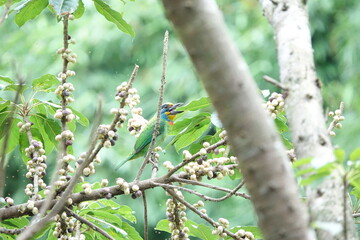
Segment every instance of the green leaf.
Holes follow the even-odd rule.
[[[185,224],[189,229],[189,235],[194,236],[203,240],[217,240],[218,238],[218,237],[212,234],[212,229],[209,227],[203,224],[196,224],[195,222],[188,220]]]
[[[338,148],[334,150],[334,154],[336,158],[336,161],[341,162],[343,162],[345,159],[345,151],[342,149]]]
[[[355,161],[360,159],[360,148],[358,148],[356,149],[350,153],[350,157],[349,157],[351,161]]]
[[[276,126],[279,132],[279,133],[288,132],[289,130],[287,124],[286,126],[286,122],[282,121],[284,120],[282,119],[277,116],[274,121],[275,121]]]
[[[54,75],[50,74],[46,74],[32,81],[32,89],[36,91],[43,91],[47,92],[52,91],[54,90],[50,88],[54,86],[54,85],[58,85],[60,82]]]
[[[131,26],[125,21],[120,13],[114,10],[102,0],[93,0],[96,8],[98,12],[104,16],[108,21],[112,22],[123,32],[128,34],[133,37],[134,37],[135,34]]]
[[[121,218],[116,215],[109,212],[106,210],[110,207],[104,207],[106,208],[101,208],[101,210],[95,209],[97,210],[92,210],[87,212],[87,215],[91,215],[96,217],[97,218],[102,219],[107,222],[110,223],[114,224],[118,227],[121,227],[122,223],[122,222]]]
[[[44,128],[48,136],[48,137],[56,147],[58,144],[58,143],[55,139],[56,135],[60,134],[61,132],[61,128],[60,123],[52,119],[48,118],[47,117],[44,121]]]
[[[45,104],[41,102],[41,101],[37,99],[33,99],[33,109],[38,113],[42,114],[47,117],[48,113],[45,106],[44,106]]]
[[[78,7],[78,1],[80,0],[50,0],[49,3],[53,8],[57,15],[63,15],[67,13],[73,13]]]
[[[186,105],[181,107],[177,108],[177,110],[182,111],[195,111],[204,108],[209,107],[211,104],[209,97],[202,97],[202,98],[195,100],[192,101]]]
[[[203,240],[216,240],[219,238],[216,236],[211,234],[212,230],[207,226],[203,224],[198,224],[190,220],[185,221],[185,226],[189,228],[189,235],[192,236],[199,238]],[[155,228],[156,230],[171,233],[170,229],[169,228],[169,221],[165,219],[163,219],[158,222]]]
[[[140,234],[136,231],[136,229],[127,223],[125,222],[123,222],[122,229],[128,234],[126,239],[133,240],[141,240],[143,239]]]
[[[136,221],[136,218],[133,213],[134,213],[132,209],[129,207],[125,205],[122,205],[120,208],[116,209],[116,213],[120,214],[123,218],[133,223],[137,222]]]
[[[82,125],[82,126],[87,127],[89,126],[89,121],[83,114],[76,110],[71,107],[67,107],[71,109],[73,113],[77,116],[76,121]]]
[[[85,8],[82,0],[79,0],[79,4],[76,10],[73,14],[75,17],[77,19],[81,17],[82,17],[83,14],[85,10]]]
[[[49,137],[47,132],[44,127],[44,121],[46,118],[46,116],[39,114],[33,114],[29,119],[30,121],[34,123],[34,125],[33,126],[38,129],[42,137],[43,141],[44,149],[46,153],[50,153],[53,150],[54,146],[53,142]]]
[[[21,94],[28,88],[24,85],[16,84],[10,84],[8,85],[2,90],[7,91],[13,91],[18,92],[18,90]]]
[[[14,10],[18,11],[15,17],[15,21],[18,26],[20,27],[28,21],[35,18],[36,17],[48,6],[48,0],[29,0]]]
[[[0,75],[0,81],[7,82],[5,83],[15,84],[15,82],[8,77]]]
[[[1,141],[0,139],[0,147],[3,146],[3,142],[5,138],[5,134],[9,131],[9,137],[7,143],[7,147],[5,153],[9,153],[13,151],[18,144],[19,142],[19,128],[17,127],[17,123],[21,121],[15,117],[12,122],[11,126],[9,126],[9,122],[8,120],[4,120],[3,124],[1,124],[0,129],[1,136],[0,134]]]
[[[204,119],[197,125],[192,128],[186,133],[180,136],[178,139],[175,143],[175,149],[178,151],[188,146],[200,138],[207,129],[208,129],[211,122],[210,119]]]
[[[281,139],[285,147],[290,150],[291,149],[293,149],[293,143],[287,138],[282,134],[280,134]]]
[[[297,168],[304,165],[309,164],[310,164],[313,158],[311,157],[307,158],[300,159],[298,160],[293,163],[293,168]]]
[[[191,118],[185,118],[185,119],[178,121],[176,121],[174,125],[170,128],[167,134],[170,136],[172,135],[176,135],[178,134],[187,127],[191,123],[193,119]]]

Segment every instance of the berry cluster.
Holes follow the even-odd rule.
[[[24,123],[22,122],[18,122],[17,125],[18,129],[19,128],[21,129],[18,131],[22,132],[29,131],[31,127],[33,124],[32,122],[28,122]]]
[[[129,106],[131,110],[133,108],[140,103],[140,96],[141,95],[137,94],[137,89],[133,88],[128,89],[128,87],[129,87],[127,82],[122,82],[117,88],[117,92],[115,96],[115,100],[117,101],[121,101],[126,97],[125,101],[125,105]]]
[[[43,180],[42,178],[46,175],[46,167],[47,169],[46,161],[46,157],[42,142],[35,140],[31,140],[30,145],[29,147],[25,149],[25,155],[31,159],[27,162],[27,166],[28,172],[26,173],[26,177],[33,180],[36,178],[36,189],[34,189],[34,185],[32,184],[28,184],[25,189],[25,193],[30,197],[34,196],[34,197],[35,201],[37,199],[41,199],[41,195],[36,194],[36,196],[35,197],[34,195],[35,191],[37,194],[38,190],[37,187],[39,186],[43,189],[45,189],[47,185],[46,184]]]
[[[269,113],[273,119],[275,119],[278,112],[283,112],[284,110],[284,99],[282,95],[282,94],[274,92],[270,95],[270,96],[268,100],[264,105],[264,106]]]
[[[81,239],[85,239],[85,237],[83,234],[83,238],[68,237],[68,235],[74,235],[75,232],[78,227],[80,227],[80,222],[79,222],[74,218],[70,216],[67,216],[66,212],[62,212],[61,215],[56,215],[55,218],[56,223],[55,228],[53,232],[53,236],[60,240]]]
[[[167,200],[166,205],[167,206],[166,211],[166,216],[170,223],[169,224],[170,231],[172,232],[172,239],[181,240],[187,240],[189,239],[188,235],[189,229],[188,227],[185,227],[185,222],[187,221],[186,212],[186,206],[181,203],[178,202],[172,198],[171,198]],[[182,199],[184,198],[181,192],[175,189],[174,190],[175,194],[180,198]]]
[[[328,115],[329,117],[333,118],[333,119],[330,125],[329,130],[329,134],[330,136],[334,136],[337,134],[332,130],[335,128],[341,129],[342,127],[341,121],[345,120],[345,118],[342,114],[342,107],[340,107],[340,109],[335,110],[335,112],[330,111]]]
[[[227,175],[232,175],[235,173],[233,169],[229,169],[226,165],[227,164],[237,163],[236,157],[232,156],[229,157],[225,156],[226,150],[225,148],[221,148],[209,149],[210,144],[207,142],[203,143],[204,148],[200,149],[198,153],[199,153],[200,157],[196,158],[196,162],[191,162],[184,166],[184,171],[188,174],[190,179],[196,181],[201,181],[201,177],[207,175],[208,179],[216,178],[220,180]],[[189,160],[193,157],[189,151],[185,150],[183,154],[185,160]],[[213,153],[216,155],[221,155],[218,157],[208,158],[208,153]],[[167,162],[165,167],[167,167],[170,171],[173,167]],[[216,171],[214,171],[214,166],[216,167]]]
[[[61,55],[62,59],[69,61],[67,62],[76,63],[77,61],[77,54],[73,52],[70,48],[64,49],[66,48],[60,48],[55,52],[60,55]],[[74,41],[70,42],[74,44],[76,42]]]
[[[229,221],[227,219],[223,218],[219,218],[218,220],[217,227],[215,227],[215,228],[212,232],[213,235],[218,235],[222,238],[226,238],[227,237],[227,233],[223,231],[225,230],[225,229],[229,227]]]
[[[130,194],[130,190],[129,183],[127,182],[122,178],[117,178],[116,183],[124,193],[125,195],[129,195]]]
[[[68,104],[74,101],[73,97],[72,96],[72,92],[75,91],[73,84],[69,83],[66,82],[66,83],[59,85],[55,91],[55,95],[56,94],[59,96],[64,98],[66,103]],[[59,79],[64,80],[68,77],[75,76],[75,72],[70,70],[67,70],[66,73],[63,73],[61,71],[58,75]]]
[[[66,109],[62,110],[64,109],[57,109],[54,115],[54,118],[59,119],[63,119],[67,122],[71,122],[74,118],[75,120],[75,115],[73,114],[71,109],[67,108]]]
[[[139,137],[141,133],[145,128],[148,122],[142,115],[142,109],[140,108],[133,108],[131,112],[132,114],[132,118],[129,119],[128,124],[128,129],[131,135],[134,135],[135,137]]]
[[[72,145],[74,140],[74,135],[70,130],[66,130],[64,131],[60,134],[58,134],[55,138],[56,141],[66,140],[65,141],[66,146]]]
[[[99,140],[100,139],[108,139],[104,142],[104,146],[107,148],[111,148],[110,147],[115,145],[115,143],[118,138],[117,130],[116,128],[110,129],[110,127],[112,126],[103,124],[98,127],[98,131],[97,131]]]

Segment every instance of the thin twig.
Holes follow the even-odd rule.
[[[263,79],[267,82],[268,82],[277,87],[283,90],[287,90],[287,88],[283,86],[280,82],[269,76],[265,75],[264,77],[263,75]]]
[[[95,231],[99,232],[101,234],[108,239],[115,240],[115,238],[114,238],[106,232],[97,226],[86,219],[80,216],[72,211],[68,208],[66,206],[65,210],[67,214],[73,217],[78,220],[82,223],[85,224]]]
[[[168,184],[174,182],[179,182],[189,184],[196,185],[229,193],[233,192],[234,190],[229,189],[211,185],[195,181],[187,180],[188,174],[184,172],[168,177],[164,176],[149,180],[147,179],[142,181],[134,182],[129,183],[130,190],[134,184],[138,185],[140,191],[144,191],[148,189],[156,187],[158,183],[163,184]],[[73,204],[77,204],[86,201],[96,200],[104,198],[110,193],[112,196],[123,195],[124,193],[118,185],[116,185],[93,190],[91,194],[77,193],[73,193],[68,197],[73,200]],[[22,204],[16,205],[6,208],[0,208],[0,219],[2,220],[19,217],[27,215],[32,215],[32,211],[26,208],[27,202]],[[44,204],[46,200],[39,200],[34,202],[34,207],[41,209]],[[236,191],[233,195],[242,197],[248,199],[251,197],[244,193],[237,193]],[[55,205],[58,201],[57,199],[51,199],[49,206],[51,207]],[[237,167],[237,164],[226,165],[230,169]],[[215,172],[218,167],[213,167],[208,170]],[[206,176],[206,172],[199,172],[199,176]]]
[[[166,83],[166,65],[167,61],[168,41],[169,35],[168,31],[166,31],[164,36],[163,47],[163,59],[162,66],[161,85],[159,91],[159,98],[157,112],[156,125],[155,123],[154,131],[152,137],[152,139],[147,152],[144,160],[136,176],[135,181],[138,181],[140,177],[144,170],[146,164],[148,163],[151,153],[153,150],[156,138],[159,135],[160,121],[161,108],[163,100],[164,91]]]
[[[12,235],[17,235],[24,231],[25,228],[17,229],[9,229],[2,227],[0,227],[0,233],[2,233]]]
[[[244,193],[241,193],[233,192],[234,190],[213,185],[200,182],[186,179],[184,179],[177,177],[173,176],[172,178],[177,182],[185,183],[187,184],[196,185],[204,187],[221,191],[229,193],[231,193],[236,196],[240,196],[246,199],[250,199],[252,198],[248,195]]]
[[[206,201],[218,202],[223,201],[231,197],[232,196],[240,196],[245,198],[248,199],[246,194],[240,193],[236,193],[244,184],[244,182],[242,182],[230,192],[224,196],[220,198],[213,198],[205,195],[194,190],[178,186],[167,184],[155,183],[155,185],[160,186],[166,188],[179,189],[177,190],[185,191],[191,194],[193,194],[199,197],[200,197]],[[246,197],[243,196],[245,195]]]
[[[205,214],[202,213],[191,204],[189,203],[185,200],[181,198],[175,193],[173,189],[164,189],[175,199],[183,204],[189,209],[202,218],[208,222],[214,227],[216,228],[216,227],[220,226],[219,224]],[[224,228],[223,232],[227,233],[226,234],[234,239],[237,239],[237,236],[233,233]]]
[[[147,202],[145,192],[144,190],[142,193],[144,209],[144,240],[148,240],[148,217]]]
[[[0,18],[0,24],[1,26],[7,17],[10,10],[11,4],[12,1],[10,0],[8,0],[5,6],[5,9],[1,17]]]
[[[356,213],[352,214],[353,218],[357,218],[360,217],[360,213]]]

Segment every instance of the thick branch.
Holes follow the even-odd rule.
[[[171,183],[180,182],[197,185],[210,188],[229,193],[234,190],[218,187],[208,184],[192,181],[187,183],[189,175],[183,172],[178,174],[174,175],[169,178],[165,176],[146,180],[129,183],[130,190],[134,184],[139,185],[139,190],[143,192],[148,189],[156,187],[160,184],[167,184]],[[106,198],[110,193],[112,196],[123,195],[124,193],[119,186],[115,185],[115,186],[106,187],[94,190],[89,194],[85,194],[85,192],[75,193],[72,194],[68,197],[73,200],[73,204],[77,204],[82,202]],[[22,204],[0,209],[0,219],[2,220],[19,217],[27,215],[32,215],[32,211],[26,208],[27,203]],[[34,207],[40,208],[44,204],[46,200],[35,201]],[[59,200],[51,200],[49,208],[52,208]],[[234,193],[234,195],[238,196],[247,197],[240,195],[243,193]],[[213,167],[210,171],[216,171],[217,167]]]
[[[276,131],[273,123],[262,107],[262,101],[246,63],[235,46],[228,32],[221,14],[214,0],[195,0],[181,1],[163,0],[167,16],[173,23],[195,66],[216,109],[219,113],[219,117],[228,133],[229,141],[236,155],[240,161],[242,171],[259,219],[259,224],[266,238],[270,240],[301,239],[311,239],[309,232],[307,215],[298,196],[297,186],[293,178],[293,174],[290,168],[285,151]]]
[[[311,43],[311,36],[308,19],[307,10],[305,5],[306,1],[300,0],[279,0],[275,3],[269,0],[260,0],[265,14],[274,29],[279,61],[281,84],[288,88],[287,97],[285,103],[286,114],[288,118],[297,157],[302,158],[313,157],[312,163],[318,167],[334,160],[333,149],[326,126],[322,106],[321,85],[320,81],[317,77],[313,56],[313,49]],[[318,240],[339,240],[344,239],[345,232],[349,233],[347,239],[357,239],[355,230],[355,226],[352,222],[350,211],[346,211],[346,221],[338,216],[343,216],[344,209],[351,209],[349,205],[344,208],[342,196],[342,189],[344,188],[341,177],[334,171],[331,177],[327,179],[316,188],[308,189],[311,219],[314,221],[337,223],[342,225],[346,222],[350,223],[339,233],[334,236],[334,234],[323,229],[317,229]]]

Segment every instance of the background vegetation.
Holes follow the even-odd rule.
[[[72,48],[78,55],[78,62],[75,66],[76,76],[74,81],[75,89],[76,109],[92,120],[99,96],[105,102],[103,110],[106,123],[110,120],[109,110],[117,105],[113,100],[114,90],[119,83],[128,79],[135,63],[141,67],[135,84],[142,98],[141,106],[145,117],[149,118],[155,113],[161,70],[162,39],[165,30],[170,30],[170,36],[165,101],[176,102],[186,102],[206,95],[186,53],[164,15],[161,4],[154,0],[122,2],[112,0],[111,5],[117,10],[124,13],[124,17],[133,28],[136,34],[134,39],[121,32],[112,24],[107,21],[92,8],[86,8],[84,16],[70,24],[70,33],[77,42]],[[360,97],[356,90],[360,88],[360,69],[358,65],[360,57],[360,2],[355,0],[341,1],[332,0],[328,1],[309,1],[309,10],[318,75],[323,83],[324,107],[332,110],[337,109],[340,100],[345,102],[343,129],[332,139],[347,152],[360,146],[360,126],[358,118],[360,110]],[[20,28],[9,18],[0,28],[0,75],[9,76],[15,79],[17,74],[28,80],[39,77],[46,73],[58,74],[62,62],[55,52],[62,44],[62,24],[57,23],[56,19],[50,11],[46,12]],[[262,14],[256,0],[218,0],[232,35],[248,63],[260,89],[275,89],[263,81],[262,76],[268,75],[278,79],[278,70],[275,45],[271,28]],[[97,170],[97,177],[108,178],[111,185],[120,174],[113,169],[130,152],[135,140],[125,133],[120,137],[118,146],[102,152],[103,163]],[[26,201],[23,190],[28,181],[23,176],[27,170],[21,158],[15,151],[8,159],[6,178],[17,180],[8,182],[4,195],[11,195],[17,203]],[[212,203],[207,203],[208,214],[215,218],[224,217],[230,220],[234,217],[241,220],[242,225],[256,225],[255,215],[250,211],[251,205],[249,201],[243,200],[243,204],[235,204],[240,208],[235,211],[228,211],[229,206],[236,205],[232,202],[238,199],[227,199],[220,208],[212,208]],[[153,190],[147,194],[150,206],[159,206],[149,212],[152,228],[161,219],[165,218],[165,195],[160,191]],[[75,145],[76,155],[85,150],[88,143],[86,138],[90,130],[78,125],[75,137]],[[121,196],[116,201],[132,206],[140,223],[142,216],[142,210],[138,208],[141,199],[133,200],[126,196]],[[133,177],[132,169],[139,169],[140,161],[127,163],[121,170],[121,174],[125,179]],[[166,154],[176,159],[173,147],[167,147]],[[231,181],[220,181],[224,185],[237,185]],[[137,231],[142,232],[142,224],[136,224]],[[84,1],[85,5],[91,5],[91,1]]]

